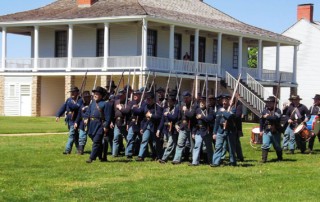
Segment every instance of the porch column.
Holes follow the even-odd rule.
[[[174,25],[170,25],[170,37],[169,52],[170,66],[170,70],[173,70],[174,66],[174,37],[175,27]]]
[[[221,68],[222,62],[221,63],[222,57],[222,33],[218,33],[218,42],[217,47],[218,45],[217,49],[218,47],[217,54],[217,64],[219,69],[218,70],[218,75],[222,77],[222,66]]]
[[[1,64],[1,71],[5,71],[6,63],[7,47],[7,32],[6,27],[2,27],[2,49]]]
[[[65,100],[69,98],[70,96],[70,89],[73,87],[75,87],[75,76],[67,75],[65,77]],[[77,87],[80,88],[80,86]]]
[[[277,43],[276,52],[276,78],[275,78],[277,82],[279,80],[280,76],[280,43]]]
[[[195,67],[196,79],[195,90],[195,94],[194,94],[197,99],[198,89],[199,91],[198,75],[199,58],[199,29],[197,29],[195,30],[194,45],[194,61]]]
[[[71,71],[72,62],[73,52],[73,25],[71,24],[69,24],[68,33],[68,65],[66,71]]]
[[[109,23],[105,23],[104,26],[104,66],[103,71],[106,71],[108,67],[108,63],[109,51]]]
[[[297,82],[297,54],[298,48],[295,44],[294,49],[293,64],[293,76],[292,81],[295,85]]]
[[[142,27],[142,45],[141,52],[142,50],[141,59],[141,73],[139,81],[139,87],[143,87],[145,85],[144,82],[144,74],[147,67],[147,39],[148,23],[146,19],[144,17]]]
[[[239,75],[242,74],[242,58],[243,50],[242,52],[243,44],[243,37],[241,36],[239,37],[238,50],[239,48],[238,53],[238,73]]]
[[[263,55],[262,51],[263,51],[262,45],[262,41],[263,40],[259,39],[258,52],[258,79],[261,80],[262,80],[262,76],[263,70],[262,71],[263,66],[262,62],[263,58],[262,59]]]
[[[43,77],[39,76],[33,76],[32,79],[32,116],[41,116],[41,78]]]
[[[31,71],[36,72],[38,68],[39,51],[39,26],[35,26],[34,29],[34,55],[33,53],[34,57],[34,59],[33,70]]]

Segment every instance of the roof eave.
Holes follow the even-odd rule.
[[[241,37],[245,37],[254,38],[258,40],[260,39],[264,41],[274,42],[282,44],[292,45],[293,46],[297,45],[297,46],[301,44],[301,42],[295,39],[291,39],[294,41],[285,40],[273,39],[266,37],[261,36],[252,34],[246,34],[239,32],[233,31],[226,29],[214,28],[196,24],[198,25],[178,21],[170,20],[158,17],[152,16],[147,16],[146,18],[147,20],[151,20],[155,22],[172,24],[174,25],[191,28],[192,29],[196,29],[210,31],[219,33],[220,32],[224,34],[233,35],[235,35]],[[284,37],[289,38],[289,37],[284,36]]]
[[[147,16],[145,15],[139,15],[135,16],[122,16],[110,17],[90,18],[86,18],[68,19],[50,20],[46,20],[26,21],[18,21],[4,22],[0,22],[0,27],[7,27],[28,26],[38,26],[59,25],[64,25],[69,24],[74,25],[78,24],[97,23],[124,22],[141,20]]]

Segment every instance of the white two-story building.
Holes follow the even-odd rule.
[[[264,104],[260,98],[265,97],[264,86],[275,87],[280,74],[280,47],[289,47],[292,51],[291,58],[293,62],[291,69],[282,73],[282,86],[296,88],[297,48],[300,42],[292,38],[243,23],[199,0],[58,0],[51,4],[33,10],[0,16],[0,29],[2,33],[1,45],[2,51],[0,67],[0,115],[8,115],[44,116],[53,115],[66,98],[71,87],[75,85],[80,87],[84,74],[88,70],[88,77],[86,89],[92,89],[97,74],[97,85],[106,86],[111,75],[116,84],[124,70],[125,79],[120,86],[126,83],[129,74],[135,88],[145,86],[145,80],[149,70],[156,71],[157,76],[156,81],[157,86],[165,86],[170,72],[172,73],[170,87],[174,88],[176,84],[175,76],[183,79],[181,91],[187,89],[191,90],[195,81],[196,92],[200,92],[203,86],[205,75],[209,75],[209,93],[224,91],[222,84],[226,83],[232,90],[235,78],[241,73],[243,83],[239,90],[243,102],[259,111]],[[32,58],[7,58],[7,33],[30,36],[32,43],[31,48]],[[263,58],[263,50],[268,47],[277,47],[274,62],[268,69],[264,69]],[[248,68],[248,51],[249,47],[258,47],[258,63],[257,68]],[[190,60],[182,60],[186,52],[190,55]]]

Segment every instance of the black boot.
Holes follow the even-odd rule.
[[[262,159],[261,163],[266,163],[267,162],[268,150],[269,149],[262,149]]]
[[[83,145],[79,145],[78,148],[78,153],[79,155],[83,155],[84,153],[84,146]]]
[[[283,160],[282,154],[282,150],[278,151],[276,151],[276,152],[278,159],[276,160],[281,161]]]

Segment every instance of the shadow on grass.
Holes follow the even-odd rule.
[[[278,161],[278,159],[272,159],[267,162],[274,162],[278,163],[285,162],[295,162],[298,160],[296,159],[291,159],[285,158],[281,161]]]

